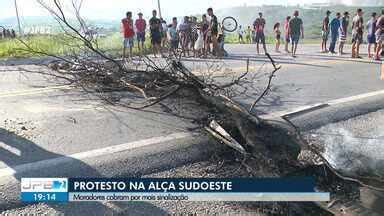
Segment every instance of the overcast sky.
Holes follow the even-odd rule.
[[[194,14],[204,12],[208,7],[212,7],[215,9],[225,8],[235,6],[251,5],[274,4],[286,5],[288,2],[292,5],[298,4],[318,2],[325,2],[328,0],[248,0],[161,0],[162,15],[166,17]],[[117,19],[122,17],[128,9],[135,13],[141,11],[147,16],[150,14],[151,10],[157,8],[157,0],[83,0],[82,15],[91,19]],[[21,16],[43,16],[48,14],[38,6],[35,0],[17,0],[19,7],[19,12]],[[14,4],[14,0],[0,0],[0,19],[3,18],[15,16]],[[63,2],[68,2],[71,0],[60,0]],[[52,0],[44,0],[48,2]]]

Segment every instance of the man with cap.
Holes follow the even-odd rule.
[[[138,44],[138,49],[139,51],[144,50],[145,35],[146,25],[146,21],[147,20],[143,19],[143,15],[140,11],[140,13],[138,13],[138,19],[136,19],[135,24],[137,38]]]

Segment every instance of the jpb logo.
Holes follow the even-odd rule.
[[[65,178],[22,178],[21,181],[21,192],[67,192],[68,182],[69,181]]]

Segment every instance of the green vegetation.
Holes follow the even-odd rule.
[[[238,38],[238,37],[237,33],[233,33],[229,34],[226,34],[225,41],[225,43],[230,44],[235,44],[239,43]],[[305,38],[303,41],[302,39],[300,43],[310,44],[319,43],[319,40],[321,39],[315,38]],[[266,43],[269,44],[273,44],[275,43],[275,39],[273,36],[267,35],[266,38]],[[284,43],[284,39],[282,37],[281,43]],[[245,38],[244,36],[244,40],[245,42]]]
[[[21,38],[28,44],[30,44],[31,48],[38,50],[42,50],[51,53],[61,55],[65,52],[65,48],[63,44],[56,40],[57,36],[41,35],[39,36],[32,36]],[[15,39],[2,39],[0,42],[0,57],[21,57],[34,56],[37,54],[32,54],[24,50],[27,48],[19,41]]]
[[[27,36],[20,38],[22,40],[32,48],[37,51],[45,52],[50,54],[57,55],[66,55],[79,52],[78,46],[80,42],[78,41],[74,41],[71,37],[60,34],[55,35],[37,35]],[[42,54],[28,52],[26,46],[21,42],[17,39],[0,39],[0,58],[9,57],[14,57],[18,58],[23,57],[42,56]],[[122,37],[120,33],[116,32],[109,35],[105,37],[100,38],[95,45],[100,49],[113,55],[117,56],[121,54],[122,46]],[[150,47],[150,42],[149,37],[145,43],[145,47],[148,48]],[[136,43],[133,52],[138,53]]]
[[[235,7],[216,11],[217,16],[221,19],[227,16],[233,16],[237,20],[239,25],[241,25],[245,28],[252,24],[253,20],[258,16],[258,12],[263,12],[265,18],[267,22],[266,31],[266,42],[270,44],[275,42],[273,37],[272,26],[277,22],[283,23],[286,16],[291,15],[297,8],[300,12],[300,17],[303,19],[305,32],[305,39],[301,41],[304,43],[319,43],[321,31],[321,23],[327,9],[333,12],[331,17],[334,17],[335,13],[347,11],[351,14],[350,23],[357,7],[339,6],[336,5],[331,7],[324,7],[317,9],[309,9],[299,8],[291,6],[287,7],[281,6],[262,6],[258,7],[252,6]],[[57,34],[53,35],[38,35],[23,37],[22,40],[27,42],[34,49],[57,55],[66,55],[74,52],[78,52],[78,41],[74,41],[69,37],[62,34]],[[113,30],[114,33],[110,33],[105,37],[100,38],[97,43],[99,48],[104,51],[117,56],[121,54],[122,46],[122,38],[117,27],[112,27],[114,23],[105,23],[106,29]],[[25,57],[36,56],[36,54],[29,53],[23,50],[25,46],[17,40],[13,39],[0,39],[0,58],[5,57]],[[380,12],[381,7],[362,7],[364,14],[365,23],[372,12]],[[226,34],[226,43],[238,43],[238,37],[236,33]],[[92,21],[93,24],[99,24],[103,28],[103,21]],[[145,46],[148,48],[150,47],[150,41],[148,36]],[[137,48],[135,43],[134,53],[138,52]],[[118,26],[118,20],[116,25]]]

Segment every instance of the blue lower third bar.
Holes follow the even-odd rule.
[[[186,193],[153,193],[143,192],[139,193],[123,192],[69,192],[69,201],[177,201],[214,201],[249,202],[271,202],[269,201],[278,202],[324,202],[330,200],[330,193],[326,192],[321,192],[279,193],[275,192],[271,193],[256,193],[222,192],[216,193],[202,192]]]
[[[67,202],[68,200],[68,193],[66,192],[21,192],[21,201],[26,202]]]

